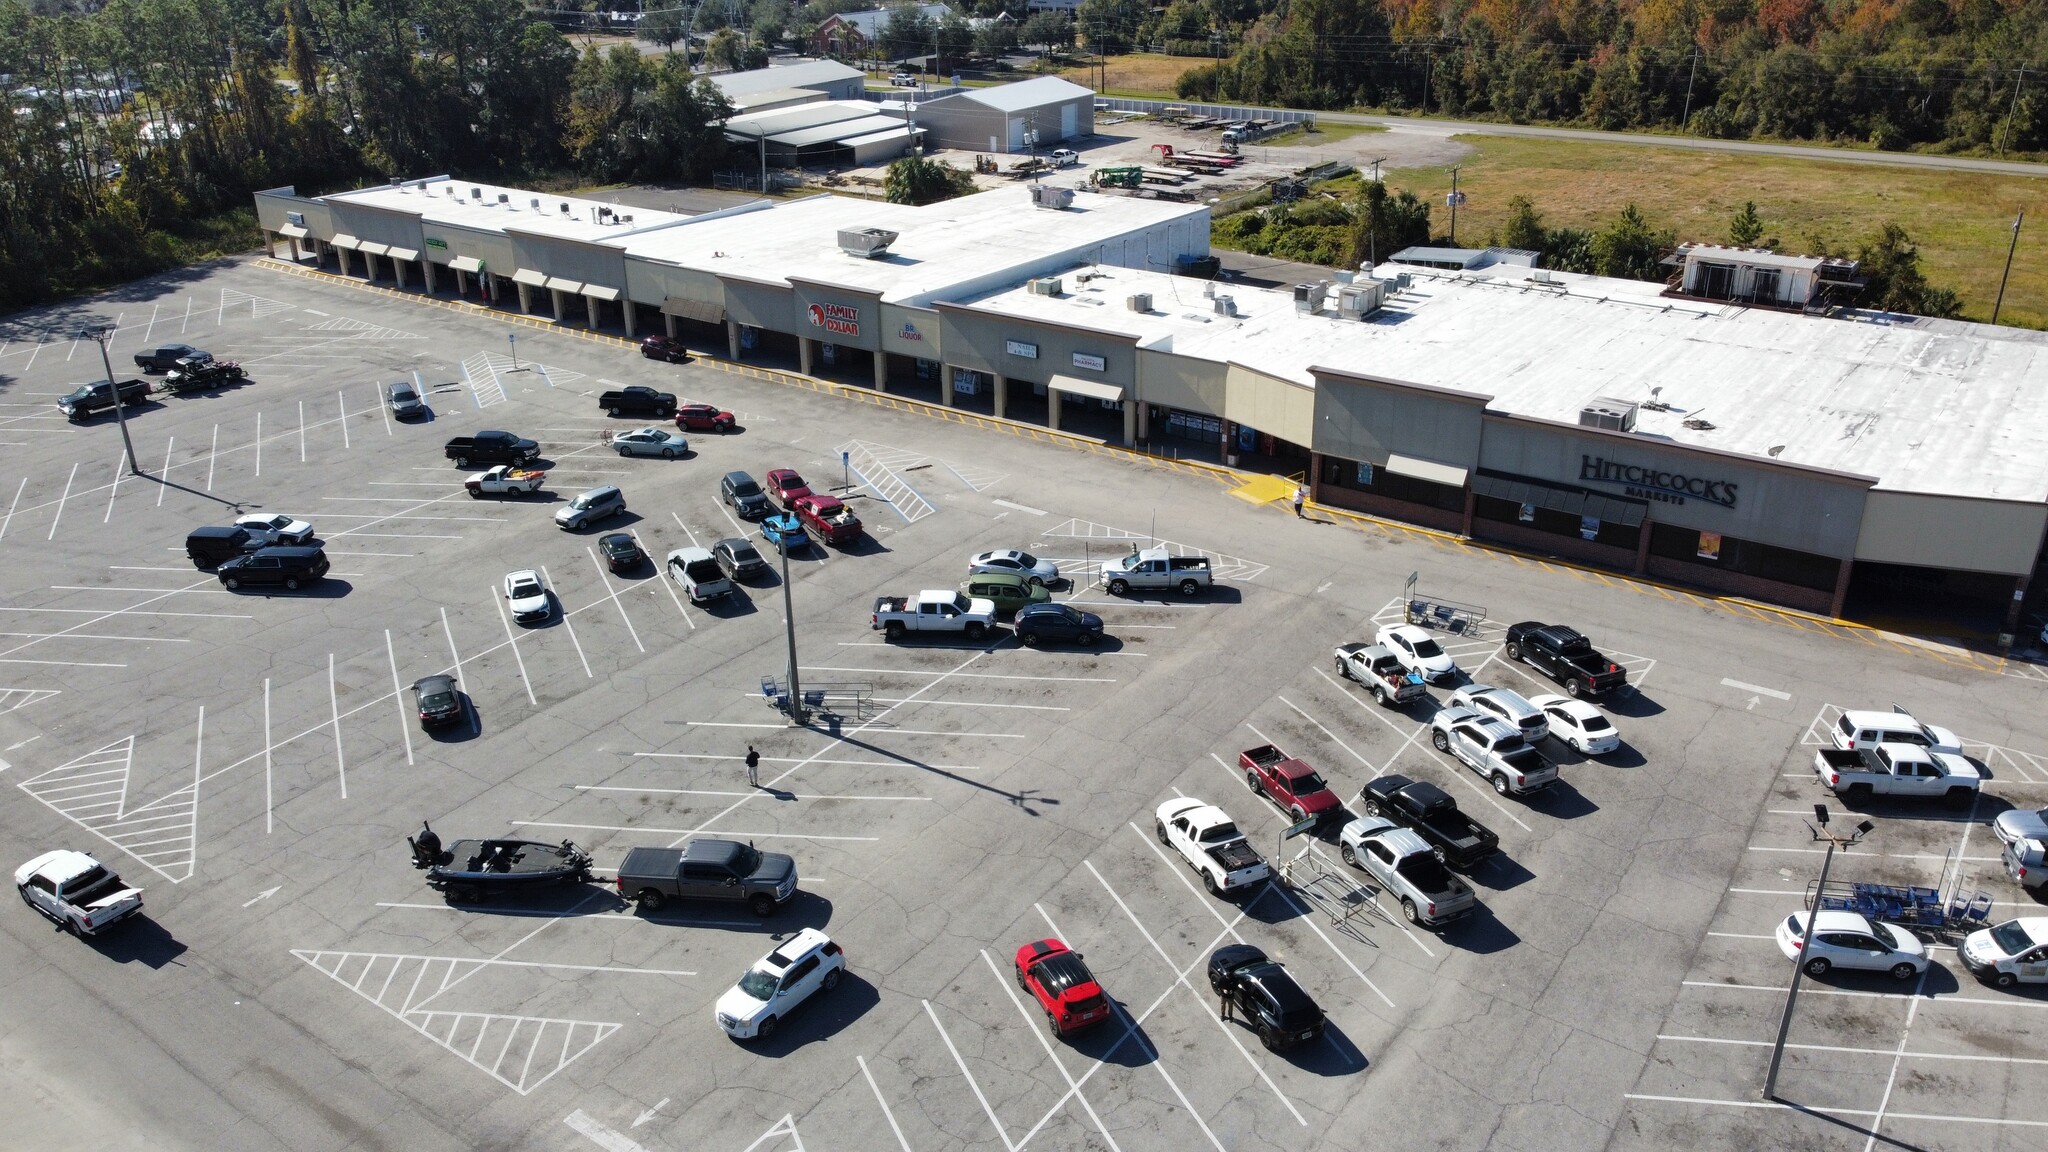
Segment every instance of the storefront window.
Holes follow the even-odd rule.
[[[1361,462],[1353,462],[1334,457],[1324,457],[1323,482],[1348,489],[1368,492],[1391,499],[1462,513],[1465,503],[1465,490],[1399,474]]]
[[[1153,428],[1162,430],[1166,436],[1213,444],[1220,440],[1223,432],[1223,423],[1220,418],[1170,409],[1155,408],[1151,419]]]
[[[1550,534],[1575,538],[1608,546],[1634,551],[1640,542],[1640,528],[1602,520],[1595,517],[1558,511],[1529,504],[1509,501],[1478,494],[1474,503],[1475,518],[1516,524]]]
[[[1833,591],[1839,571],[1839,561],[1833,558],[1666,524],[1655,524],[1649,548],[1653,555],[1713,567],[1760,578],[1825,591]]]

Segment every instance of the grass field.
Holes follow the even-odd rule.
[[[1294,127],[1256,142],[1261,147],[1282,147],[1299,146],[1318,147],[1325,146],[1363,134],[1382,133],[1388,131],[1384,126],[1342,123],[1318,122],[1315,132],[1307,132]]]
[[[1148,54],[1134,54],[1110,58],[1105,69],[1084,66],[1064,69],[1058,74],[1083,86],[1094,87],[1098,79],[1103,83],[1103,95],[1172,100],[1176,98],[1174,85],[1181,73],[1192,67],[1211,62],[1205,58]]]
[[[1510,197],[1529,197],[1547,226],[1594,228],[1605,225],[1630,201],[1637,203],[1655,227],[1675,229],[1680,240],[1726,242],[1728,219],[1745,200],[1753,200],[1781,251],[1807,253],[1816,234],[1834,251],[1852,250],[1888,220],[1902,225],[1918,247],[1929,281],[1962,294],[1967,319],[1988,320],[1998,290],[2017,210],[2027,213],[2000,316],[2001,322],[2048,329],[2048,179],[1841,164],[1795,159],[1504,137],[1460,136],[1477,151],[1460,165],[1459,188],[1468,195],[1457,220],[1459,243],[1478,247],[1504,222]],[[1446,168],[1390,169],[1384,177],[1392,188],[1409,188],[1433,203],[1433,221],[1440,232],[1448,227],[1449,172]]]

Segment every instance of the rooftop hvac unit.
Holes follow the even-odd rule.
[[[1072,189],[1041,184],[1033,184],[1031,188],[1031,198],[1034,205],[1041,208],[1061,210],[1071,207],[1074,194]]]
[[[476,200],[481,201],[483,197],[483,190],[479,187],[473,186],[470,190],[471,197]]]
[[[1413,281],[1412,273],[1400,272],[1395,275],[1393,282],[1395,291],[1405,291],[1411,288]]]
[[[1349,270],[1339,270],[1334,273],[1334,280],[1339,285],[1349,285],[1355,282],[1356,278],[1356,274]]]
[[[1216,314],[1226,316],[1235,317],[1237,314],[1233,297],[1229,295],[1219,294],[1214,297],[1213,308]]]
[[[389,185],[394,188],[404,192],[404,181],[402,177],[389,177]]]
[[[571,205],[567,202],[559,202],[559,211],[561,215],[566,216],[571,215]]]
[[[1378,280],[1369,280],[1340,287],[1338,291],[1338,309],[1340,316],[1349,319],[1363,319],[1375,312],[1382,306],[1384,299],[1384,287]]]
[[[1148,293],[1138,293],[1127,297],[1127,306],[1130,311],[1141,313],[1148,313],[1152,311],[1152,296]]]
[[[1324,280],[1307,284],[1298,284],[1294,286],[1294,299],[1296,312],[1310,314],[1320,313],[1324,307],[1330,283]]]
[[[501,192],[497,197],[497,202],[501,204],[509,204],[509,194]]]
[[[1038,278],[1030,281],[1030,289],[1032,294],[1055,297],[1061,295],[1064,284],[1060,278]]]
[[[1541,284],[1549,284],[1553,283],[1552,276],[1550,270],[1540,269],[1535,269],[1531,275],[1531,280],[1536,283]]]
[[[899,236],[899,232],[877,228],[861,228],[857,229],[841,229],[837,231],[837,243],[842,252],[853,256],[870,259],[878,258],[887,254],[889,248]]]
[[[541,212],[541,201],[538,197],[530,199],[530,209],[536,212]]]
[[[634,216],[630,214],[625,215],[615,215],[615,220],[620,223],[629,224],[634,221]]]
[[[1618,399],[1601,397],[1594,400],[1581,409],[1578,423],[1583,426],[1623,432],[1634,432],[1638,405],[1632,402]]]

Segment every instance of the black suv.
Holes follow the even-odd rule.
[[[720,493],[722,501],[733,508],[738,515],[744,518],[752,518],[766,515],[772,511],[769,499],[758,483],[745,471],[734,471],[724,475],[720,484]]]
[[[1254,946],[1239,944],[1216,949],[1209,960],[1208,971],[1211,988],[1228,1002],[1268,1049],[1276,1051],[1314,1041],[1322,1035],[1326,1023],[1322,1010],[1282,967]]]
[[[255,552],[223,561],[215,571],[224,586],[231,590],[246,585],[280,585],[292,591],[320,579],[330,570],[323,547],[317,546],[277,546],[261,548]]]

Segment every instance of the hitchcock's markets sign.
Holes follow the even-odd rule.
[[[842,305],[813,303],[807,307],[810,324],[832,333],[856,337],[860,335],[859,309]]]
[[[1603,457],[1583,454],[1580,480],[1622,485],[1627,495],[1641,499],[1683,505],[1689,497],[1699,499],[1725,507],[1735,507],[1738,484],[1722,480],[1714,480],[1609,460]]]

